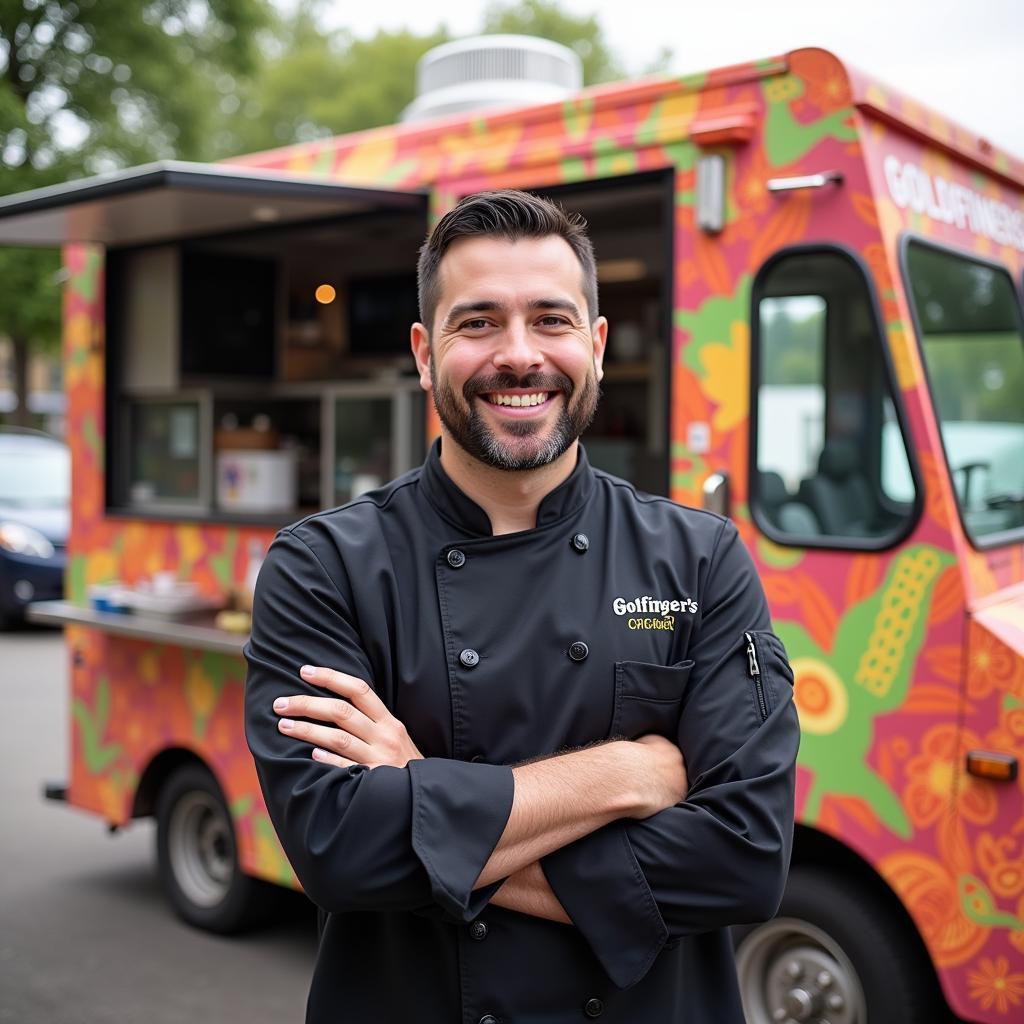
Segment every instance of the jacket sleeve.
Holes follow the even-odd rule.
[[[708,572],[699,631],[689,650],[693,660],[678,727],[678,742],[686,764],[690,788],[686,800],[643,821],[620,820],[548,856],[541,863],[551,887],[615,984],[625,988],[641,980],[664,945],[670,940],[731,925],[768,919],[777,912],[787,877],[793,832],[795,773],[799,728],[792,696],[792,674],[781,643],[771,632],[767,604],[754,566],[731,521],[722,528]],[[755,646],[753,662],[748,653],[748,632]]]
[[[387,766],[338,768],[314,762],[309,745],[280,734],[272,705],[276,696],[324,693],[301,679],[298,669],[306,663],[330,667],[366,680],[383,695],[387,688],[374,674],[358,630],[340,563],[331,576],[323,565],[338,562],[326,553],[323,562],[307,541],[287,529],[276,536],[260,571],[254,600],[252,634],[244,650],[248,663],[245,709],[246,734],[270,817],[299,881],[314,902],[328,911],[369,910],[441,910],[466,921],[477,915],[498,885],[471,890],[503,831],[512,804],[513,782],[511,768],[433,758],[414,761],[402,769]]]

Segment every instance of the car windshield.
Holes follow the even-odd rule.
[[[19,507],[61,507],[68,504],[70,496],[70,463],[68,450],[58,443],[44,444],[34,442],[21,446],[0,445],[0,504]]]
[[[906,264],[911,294],[921,334],[922,349],[946,453],[963,522],[972,538],[995,540],[1024,526],[1024,341],[1019,304],[1007,271],[913,241],[908,247]]]

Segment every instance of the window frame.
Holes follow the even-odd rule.
[[[1024,526],[989,534],[981,538],[975,537],[965,522],[962,507],[958,498],[949,457],[942,431],[942,421],[939,415],[931,376],[924,351],[922,330],[913,296],[907,259],[910,246],[916,244],[978,264],[1004,274],[1009,283],[1017,314],[1018,326],[1024,347],[1024,304],[1012,272],[1006,265],[952,245],[931,239],[912,231],[903,231],[898,238],[898,255],[901,281],[910,315],[917,350],[924,373],[924,381],[931,411],[935,419],[943,458],[944,471],[952,492],[957,515],[963,534],[974,550],[985,552],[1024,541]]]
[[[213,397],[208,388],[186,388],[174,393],[155,391],[122,394],[116,421],[118,427],[116,456],[118,463],[116,476],[108,470],[108,476],[113,486],[113,492],[122,502],[117,511],[131,510],[153,517],[179,517],[190,520],[213,508],[215,476],[215,454],[213,448]],[[130,496],[132,465],[131,459],[133,439],[131,428],[134,407],[178,404],[189,405],[194,403],[198,413],[197,436],[198,452],[196,458],[200,475],[195,499],[158,498],[150,502],[133,502]]]
[[[821,242],[796,244],[776,251],[761,264],[751,285],[750,316],[750,363],[747,479],[748,507],[751,519],[763,535],[780,546],[805,549],[882,552],[896,547],[912,534],[919,522],[924,508],[923,479],[888,343],[874,281],[865,261],[855,250],[839,243]],[[865,286],[875,338],[881,350],[884,379],[889,386],[895,416],[906,451],[914,492],[909,514],[897,531],[880,537],[844,537],[832,535],[801,535],[784,533],[769,522],[762,508],[757,480],[759,469],[757,455],[761,358],[760,303],[766,297],[764,283],[772,270],[782,261],[793,256],[822,255],[837,255],[851,264]],[[828,405],[829,327],[832,312],[827,297],[822,296],[826,301],[826,350],[823,354],[826,378],[825,417],[827,422]]]

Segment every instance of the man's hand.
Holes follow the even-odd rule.
[[[631,746],[634,752],[640,755],[641,767],[638,778],[643,784],[640,790],[641,803],[630,816],[636,819],[644,819],[675,805],[686,798],[688,791],[688,781],[683,756],[679,748],[671,741],[657,734],[650,734],[639,738]]]
[[[363,764],[371,768],[386,765],[402,768],[411,760],[421,759],[422,755],[408,734],[403,723],[393,716],[371,687],[363,680],[325,667],[303,666],[299,674],[306,681],[334,693],[338,697],[318,697],[303,695],[280,697],[274,701],[274,712],[284,716],[279,722],[279,729],[284,734],[314,745],[312,757],[323,763],[341,767]],[[329,724],[321,725],[295,720],[301,718]]]

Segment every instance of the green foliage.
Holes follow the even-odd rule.
[[[415,66],[422,54],[450,38],[443,26],[423,36],[407,31],[380,31],[366,40],[355,38],[345,31],[324,29],[320,17],[322,1],[303,0],[290,18],[282,20],[276,40],[268,42],[259,68],[239,89],[238,113],[224,118],[217,144],[222,153],[246,153],[321,138],[395,122],[415,95]]]
[[[159,157],[205,158],[212,155],[207,137],[219,105],[210,99],[232,93],[236,76],[248,74],[255,68],[257,32],[272,21],[268,0],[79,0],[59,3],[40,0],[0,0],[0,155],[3,177],[0,188],[4,193],[89,172]]]
[[[584,83],[588,85],[626,78],[624,69],[609,47],[596,16],[578,16],[566,13],[550,0],[523,0],[518,3],[491,2],[485,10],[482,31],[488,33],[502,33],[538,36],[567,46],[577,53],[583,64]]]
[[[2,307],[0,314],[0,335],[34,340],[37,347],[48,352],[56,351],[59,343],[61,321],[60,252],[53,250],[27,250],[0,248],[0,300]]]
[[[255,70],[257,32],[272,22],[269,0],[48,0],[0,0],[0,196],[161,157],[206,158],[218,155],[210,143],[219,108],[218,97],[229,97],[238,78]],[[0,333],[15,341],[15,350],[56,347],[60,325],[59,253],[0,248]]]
[[[226,155],[251,152],[394,123],[415,97],[415,66],[421,55],[452,37],[443,24],[424,36],[408,31],[382,31],[362,40],[343,30],[324,29],[325,0],[301,0],[291,16],[280,20],[274,40],[266,40],[263,58],[254,74],[241,85],[237,107],[226,115],[216,134],[217,149]],[[550,0],[526,0],[522,3],[492,3],[484,13],[480,32],[537,35],[568,46],[581,55],[586,85],[623,78],[626,73],[611,49],[595,16],[566,15]],[[664,49],[644,71],[664,70],[671,53]]]

